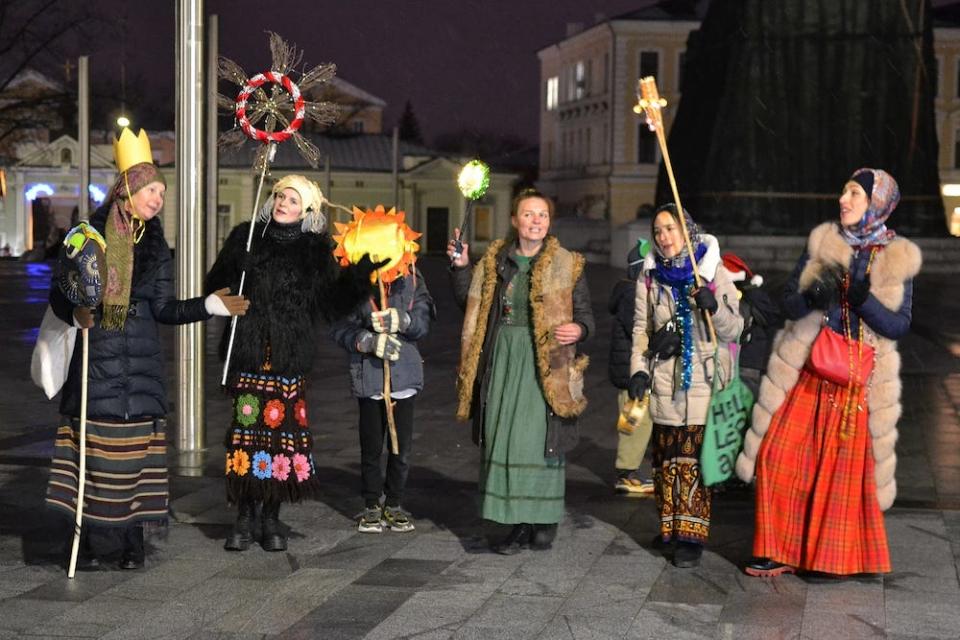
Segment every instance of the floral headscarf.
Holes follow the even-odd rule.
[[[853,227],[841,226],[843,238],[852,246],[857,247],[872,245],[885,245],[895,237],[895,233],[887,228],[885,223],[897,205],[900,199],[900,192],[896,180],[888,173],[880,169],[860,168],[853,173],[849,180],[864,185],[871,185],[869,189],[864,187],[870,202],[862,219]]]

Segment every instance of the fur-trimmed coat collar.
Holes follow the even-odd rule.
[[[789,322],[775,338],[773,350],[753,412],[752,424],[745,437],[744,448],[738,459],[736,467],[738,476],[749,483],[754,477],[757,454],[771,421],[795,386],[822,324],[822,311],[812,311],[805,317]],[[900,358],[894,341],[878,335],[864,324],[865,339],[875,347],[875,364],[867,394],[867,398],[878,501],[884,511],[892,505],[896,495],[895,469],[896,461],[894,446],[898,436],[896,425],[901,413]],[[870,293],[888,309],[896,312],[904,301],[904,284],[919,273],[922,260],[919,248],[909,240],[899,236],[877,254],[872,266]],[[807,245],[808,261],[800,275],[799,291],[807,289],[825,269],[838,268],[847,271],[854,252],[841,236],[836,223],[830,222],[819,225],[810,233]]]

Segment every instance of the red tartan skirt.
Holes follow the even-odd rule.
[[[889,552],[882,514],[877,501],[871,438],[869,431],[865,392],[861,389],[849,421],[854,423],[846,440],[840,437],[843,409],[848,393],[846,388],[824,380],[804,369],[796,385],[772,419],[759,451],[756,468],[756,525],[753,554],[804,570],[841,575],[890,572]]]

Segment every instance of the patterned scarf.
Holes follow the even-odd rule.
[[[670,287],[676,306],[676,312],[681,338],[680,388],[687,391],[692,384],[694,343],[693,313],[689,300],[690,292],[694,286],[693,267],[685,246],[679,256],[679,265],[676,258],[664,258],[657,248],[655,277],[659,282]],[[707,245],[699,241],[694,251],[695,259],[699,263],[707,252]]]
[[[841,226],[841,233],[848,244],[854,247],[861,247],[873,245],[886,245],[895,238],[895,232],[887,228],[885,222],[899,203],[900,195],[898,184],[892,176],[883,170],[866,168],[860,168],[853,173],[850,180],[859,182],[856,178],[862,174],[869,172],[873,174],[873,182],[872,191],[868,193],[869,201],[868,208],[863,217],[857,225],[850,227]]]
[[[122,330],[127,316],[132,282],[135,242],[139,241],[145,223],[125,211],[125,203],[138,191],[152,182],[166,183],[158,168],[151,163],[139,163],[119,175],[110,193],[110,207],[106,223],[105,236],[107,245],[106,256],[106,284],[103,297],[103,314],[100,326],[108,330]]]

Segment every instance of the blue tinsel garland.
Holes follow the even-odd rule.
[[[682,344],[681,363],[681,390],[689,390],[692,380],[694,346],[693,345],[693,323],[692,312],[688,296],[693,285],[687,283],[681,287],[671,287],[675,299]]]

